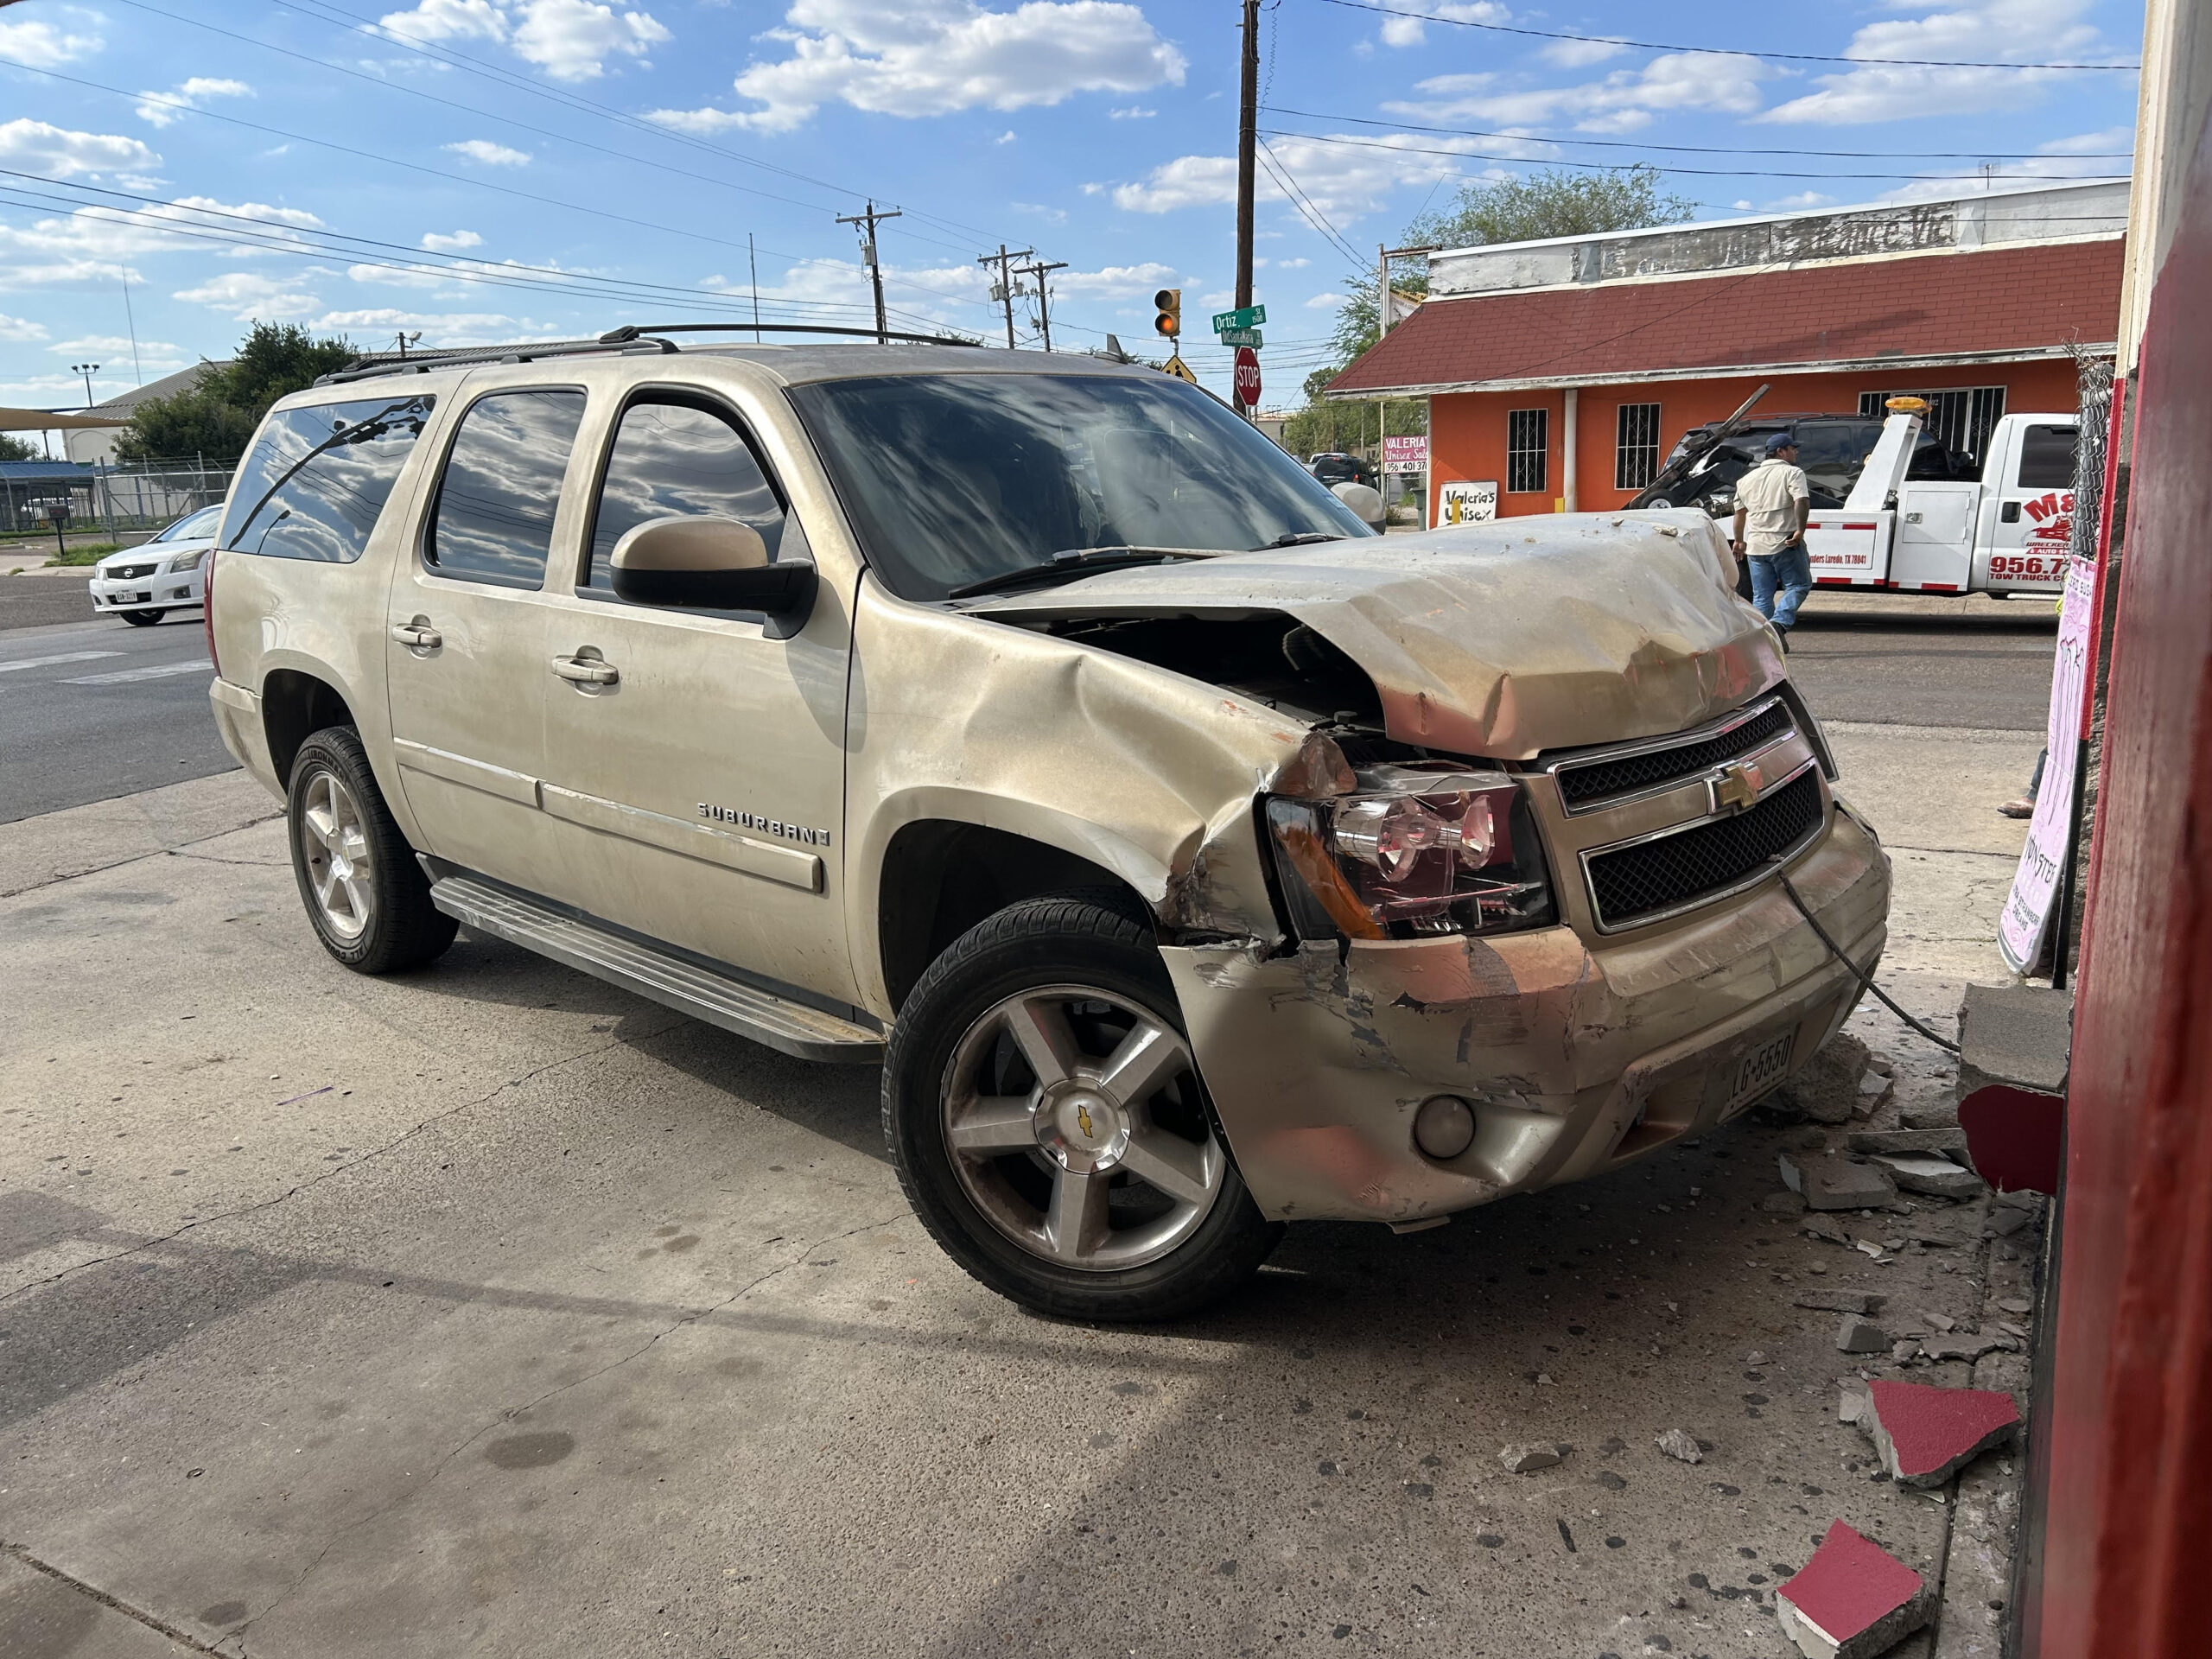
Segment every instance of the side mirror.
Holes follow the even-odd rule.
[[[623,535],[612,551],[610,575],[614,594],[629,602],[666,607],[758,611],[776,616],[803,615],[811,606],[817,572],[810,561],[797,558],[771,563],[763,538],[753,528],[736,519],[713,514],[662,518],[639,524]]]

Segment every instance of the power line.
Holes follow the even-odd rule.
[[[1698,146],[1569,137],[1445,127],[1301,111],[1269,105],[1268,111],[1300,118],[1424,133],[1491,138],[1531,143],[1697,154],[1789,156],[1833,156],[1851,159],[1944,160],[1993,161],[2002,160],[2052,161],[2051,153],[1963,152],[1870,152],[1802,149],[1752,149],[1738,146]],[[2071,152],[2066,159],[2132,159],[2133,150],[2114,152]]]
[[[1270,176],[1283,190],[1302,218],[1327,238],[1337,251],[1357,261],[1357,257],[1319,207],[1297,184],[1264,137],[1258,138],[1262,161]]]
[[[1268,129],[1266,135],[1330,145],[1380,149],[1400,155],[1430,155],[1466,160],[1484,160],[1595,171],[1632,171],[1641,168],[1666,175],[1776,178],[1788,180],[1967,182],[1974,175],[1954,174],[1793,171],[1773,169],[1694,168],[1643,163],[1582,162],[1567,158],[1546,159],[1459,149],[1446,149]],[[2126,178],[2129,175],[2099,175],[2015,173],[2005,175],[2008,180],[2082,183]]]
[[[1372,3],[1368,0],[1326,0],[1331,4],[1395,17],[1549,40],[1618,46],[1637,49],[1744,57],[1783,61],[1840,63],[1861,67],[1967,67],[2020,71],[2139,71],[2139,63],[2007,62],[1854,57],[1659,43],[1623,38],[1543,30],[1430,14]]]

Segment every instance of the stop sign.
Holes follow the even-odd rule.
[[[1259,359],[1254,347],[1244,346],[1237,348],[1235,359],[1233,385],[1237,399],[1248,407],[1255,406],[1261,397],[1262,382]]]

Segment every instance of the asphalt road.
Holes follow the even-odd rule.
[[[1816,715],[1825,720],[1984,730],[2042,731],[2045,728],[2057,619],[2052,603],[2040,600],[1922,600],[1899,595],[1814,594],[1791,635],[1790,671]]]
[[[162,622],[147,629],[107,619],[0,631],[0,823],[230,770],[235,765],[220,742],[207,705],[207,687],[212,675],[198,611],[173,612]]]

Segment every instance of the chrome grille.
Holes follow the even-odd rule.
[[[1619,798],[1672,786],[1754,751],[1789,732],[1793,723],[1787,704],[1774,698],[1700,734],[1690,733],[1653,747],[1598,756],[1586,762],[1561,761],[1554,766],[1562,798],[1569,812],[1581,810]]]
[[[1817,769],[1809,764],[1798,776],[1743,812],[1701,821],[1682,830],[1583,856],[1599,928],[1609,931],[1694,906],[1746,885],[1761,874],[1770,861],[1785,857],[1798,849],[1823,825],[1823,800]]]
[[[120,580],[133,580],[142,578],[154,573],[157,567],[156,563],[141,563],[112,568],[108,573],[111,579]]]

